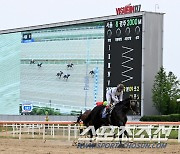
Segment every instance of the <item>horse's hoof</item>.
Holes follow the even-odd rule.
[[[77,145],[77,141],[75,139],[72,144],[72,146],[76,146]]]

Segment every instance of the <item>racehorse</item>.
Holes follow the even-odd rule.
[[[59,72],[55,75],[60,78],[61,78],[61,77],[63,73],[62,71]]]
[[[130,110],[134,113],[139,114],[139,112],[137,106],[137,101],[132,100],[132,97],[129,97],[121,102],[116,104],[112,110],[109,122],[108,119],[106,119],[102,118],[102,112],[105,106],[96,106],[90,113],[85,120],[81,119],[81,117],[84,115],[82,114],[78,117],[77,122],[81,121],[80,120],[80,119],[83,121],[84,125],[88,127],[89,126],[91,125],[94,126],[95,131],[99,128],[104,125],[111,125],[120,127],[121,126],[125,126],[125,125],[127,121],[127,114]],[[128,138],[129,136],[126,130],[124,133]],[[90,136],[91,138],[93,137],[92,132],[90,132]],[[118,136],[121,138],[122,138],[122,135]],[[121,141],[120,142],[121,144]]]
[[[72,62],[71,64],[67,64],[67,70],[69,68],[73,68],[73,64],[74,65]]]
[[[77,123],[79,123],[81,121],[85,121],[85,120],[89,115],[91,112],[90,108],[89,110],[86,110],[82,115],[82,110],[81,113],[78,117],[77,119]]]
[[[64,78],[67,82],[68,77],[69,79],[70,74],[66,74],[63,76],[63,80]]]
[[[92,75],[93,78],[95,74],[94,70],[92,70],[88,73]]]
[[[38,67],[42,67],[42,63],[38,63],[37,65]]]
[[[30,64],[35,64],[35,61],[32,59],[30,62]]]

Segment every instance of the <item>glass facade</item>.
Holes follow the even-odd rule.
[[[87,24],[53,28],[22,32],[21,57],[21,90],[20,95],[21,103],[33,104],[34,106],[49,107],[64,113],[69,113],[73,110],[83,110],[86,108],[92,108],[97,100],[102,101],[103,99],[103,88],[102,86],[103,82],[104,60],[103,62],[104,48],[104,28],[103,23],[99,23],[95,24]],[[88,73],[92,70],[96,72],[95,76]],[[56,75],[61,72],[60,71],[63,72],[62,77]],[[42,68],[36,65],[42,63]],[[71,63],[73,66],[68,68]],[[30,64],[31,60],[35,62]],[[68,78],[64,77],[69,74]]]
[[[104,53],[104,22],[97,22],[95,23],[91,23],[60,27],[42,29],[36,30],[5,34],[0,35],[0,66],[1,70],[0,81],[0,95],[1,93],[0,102],[1,107],[0,110],[0,114],[20,114],[19,107],[21,104],[27,108],[27,104],[37,107],[49,107],[62,113],[69,113],[72,111],[79,111],[88,108],[92,108],[96,101],[103,101],[103,91]],[[56,75],[61,71],[63,72],[61,77]],[[73,67],[68,67],[68,64],[73,64]],[[93,70],[96,74],[89,74]],[[68,74],[71,75],[67,78],[64,76]],[[37,65],[41,63],[41,67]]]
[[[0,35],[0,107],[0,114],[19,114],[19,110],[20,92],[20,55],[21,37],[21,33],[11,33],[9,34],[4,34]]]

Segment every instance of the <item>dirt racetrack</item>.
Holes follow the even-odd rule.
[[[72,146],[72,142],[56,140],[45,140],[45,141],[41,139],[20,139],[22,140],[16,139],[7,139],[1,138],[0,141],[0,154],[93,154],[111,154],[109,153],[118,154],[122,153],[127,154],[137,154],[141,153],[146,154],[161,154],[159,153],[167,154],[171,153],[175,154],[179,154],[180,152],[180,144],[176,143],[168,143],[166,148],[160,149],[157,148],[153,149],[147,149],[141,148],[137,149],[121,148],[89,148],[81,149],[76,147],[78,146]]]

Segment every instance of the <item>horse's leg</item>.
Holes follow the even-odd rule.
[[[127,117],[125,117],[123,124],[124,128],[127,121]],[[124,133],[127,137],[128,139],[129,137],[129,135],[125,129]]]
[[[93,135],[92,130],[89,130],[88,135],[89,133],[90,138],[90,142],[94,141],[93,140]]]
[[[125,129],[124,133],[127,137],[128,139],[129,137],[129,135]]]
[[[118,127],[119,127],[120,132],[121,132],[120,128],[123,129],[125,129],[121,127],[124,125],[123,122],[120,122]],[[120,141],[120,145],[122,145],[122,132],[119,136]]]
[[[92,130],[89,130],[90,140],[91,143],[92,141],[93,135]]]
[[[124,129],[124,133],[127,136],[127,138],[129,138],[129,135],[128,132],[125,130],[125,124],[126,122],[120,122],[120,125],[119,128],[121,128],[123,130]],[[122,144],[122,135],[123,133],[122,133],[119,135],[119,139],[120,139],[120,147],[122,147],[125,146]],[[121,127],[122,127],[122,128]]]
[[[129,137],[129,135],[125,129],[124,133],[127,137],[128,139]]]
[[[119,139],[120,142],[120,146],[122,143],[122,134],[120,134],[119,137],[120,141]],[[119,128],[120,130],[120,127]]]

